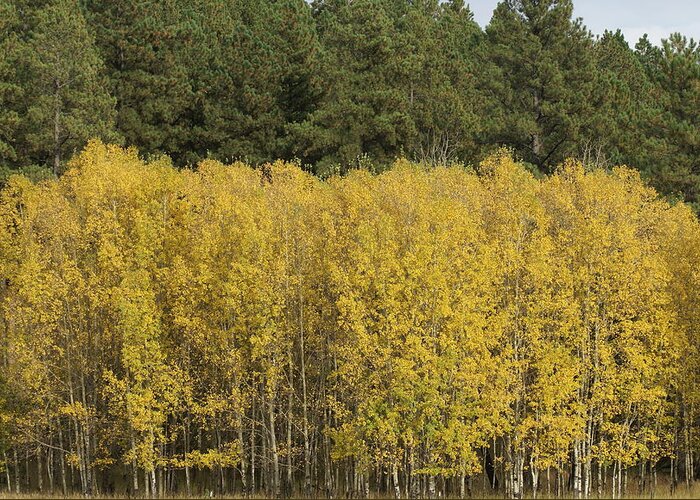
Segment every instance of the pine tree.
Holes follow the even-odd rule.
[[[487,143],[510,145],[526,161],[535,165],[544,172],[551,172],[554,166],[567,156],[573,154],[592,113],[592,94],[595,75],[591,36],[579,20],[571,20],[573,6],[571,0],[507,0],[499,3],[486,30],[488,70],[482,75],[487,89],[491,107],[487,133]]]
[[[316,25],[311,8],[305,0],[279,0],[274,3],[273,31],[277,36],[275,51],[280,60],[280,68],[282,72],[278,100],[279,105],[283,113],[285,123],[300,123],[316,109],[322,93],[318,80],[319,62],[321,48],[316,31]]]
[[[109,93],[104,75],[104,67],[78,2],[66,0],[47,2],[4,2],[4,8],[2,41],[4,52],[1,69],[2,81],[0,97],[3,103],[0,130],[3,163],[7,166],[24,169],[33,165],[47,166],[57,175],[70,155],[84,146],[89,138],[98,137],[112,141],[119,140],[114,131],[114,101]]]
[[[645,68],[650,79],[658,86],[659,92],[658,98],[662,105],[662,111],[658,113],[649,134],[662,144],[665,158],[673,158],[673,161],[661,161],[650,167],[650,175],[655,185],[663,192],[678,196],[695,205],[698,203],[700,181],[699,174],[700,156],[697,108],[700,104],[700,47],[696,41],[675,33],[663,41],[661,48],[652,46],[646,38],[642,38],[637,45],[637,53]]]
[[[27,91],[28,104],[21,129],[29,157],[51,166],[55,176],[60,173],[69,154],[84,146],[90,137],[101,137],[107,140],[116,140],[113,123],[115,102],[108,92],[103,74],[104,67],[78,3],[72,0],[55,0],[34,13],[34,25],[29,40],[28,80],[21,83],[32,90]]]
[[[593,48],[597,66],[594,116],[589,129],[584,135],[583,142],[579,147],[579,155],[585,164],[603,167],[618,164],[626,164],[647,173],[655,162],[663,161],[659,153],[657,143],[653,140],[652,121],[661,111],[657,98],[656,88],[649,79],[642,65],[619,30],[614,33],[606,31],[596,42]]]
[[[452,2],[442,5],[434,1],[406,4],[405,11],[396,14],[397,40],[397,79],[408,103],[408,111],[415,132],[404,146],[404,155],[432,164],[445,164],[474,157],[476,153],[474,141],[479,129],[478,111],[480,99],[474,74],[481,31],[472,18],[471,12],[461,2]]]
[[[19,36],[21,23],[16,5],[10,2],[2,2],[0,6],[0,53],[4,54],[0,62],[0,167],[7,167],[17,164],[18,156],[22,151],[16,151],[16,136],[21,118],[21,99],[24,89],[20,82],[20,75],[23,45]]]
[[[96,41],[106,65],[110,89],[117,102],[116,126],[127,144],[138,147],[145,154],[168,153],[178,165],[186,162],[191,151],[196,151],[190,118],[193,99],[191,86],[182,53],[183,46],[192,42],[186,23],[187,17],[192,15],[192,6],[178,2],[132,1],[109,3],[89,0],[85,2],[88,20],[95,30]]]
[[[244,159],[255,164],[273,160],[282,154],[281,136],[284,129],[284,116],[278,104],[283,68],[281,56],[278,52],[279,36],[275,29],[270,29],[270,23],[281,21],[277,16],[278,3],[239,2],[233,3],[210,1],[203,3],[197,12],[192,35],[192,45],[186,49],[188,75],[194,95],[193,129],[188,132],[200,158],[208,156],[225,160]]]
[[[317,165],[317,171],[324,172],[339,164],[346,165],[357,164],[364,154],[379,162],[388,162],[402,150],[416,132],[408,111],[409,98],[397,84],[397,66],[401,64],[397,43],[397,33],[390,0],[362,0],[358,2],[316,2],[316,13],[319,35],[324,48],[322,80],[327,91],[319,108],[307,121],[293,129],[299,143],[299,152],[302,158]]]

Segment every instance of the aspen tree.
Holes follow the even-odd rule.
[[[162,495],[293,495],[430,497],[501,493],[514,498],[533,495],[620,496],[652,492],[666,463],[671,465],[670,483],[692,482],[697,443],[697,363],[687,357],[696,351],[698,222],[688,206],[664,202],[631,169],[590,170],[567,161],[550,178],[538,179],[503,151],[473,170],[460,166],[427,168],[401,159],[388,171],[378,175],[359,170],[321,182],[294,164],[278,162],[257,169],[205,160],[194,170],[176,171],[166,158],[141,159],[136,151],[92,142],[60,179],[36,183],[13,176],[0,194],[0,408],[3,483],[14,492]]]

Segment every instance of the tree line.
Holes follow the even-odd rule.
[[[477,162],[505,144],[536,171],[550,173],[564,158],[573,157],[601,166],[624,164],[637,168],[664,194],[698,203],[700,76],[700,50],[696,41],[673,33],[657,47],[646,38],[627,41],[618,30],[594,38],[580,20],[572,19],[572,0],[504,0],[499,3],[485,29],[478,27],[463,0],[312,0],[237,0],[125,0],[115,3],[87,0],[3,0],[0,4],[0,165],[6,172],[19,169],[35,177],[62,173],[68,158],[92,137],[135,146],[145,155],[169,154],[177,166],[194,165],[203,158],[254,163],[296,158],[322,177],[358,164],[383,169],[399,156],[430,163]]]
[[[13,175],[0,193],[0,486],[10,493],[119,494],[134,496],[214,495],[439,498],[475,495],[609,497],[669,493],[692,485],[697,471],[699,406],[700,223],[689,206],[666,202],[630,168],[592,169],[570,160],[540,180],[503,150],[473,169],[457,166],[432,168],[402,160],[380,175],[360,169],[324,181],[282,160],[259,169],[204,160],[196,170],[175,168],[165,159],[142,160],[134,150],[92,142],[60,178],[37,183]]]

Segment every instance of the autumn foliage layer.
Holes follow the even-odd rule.
[[[537,179],[505,153],[490,157],[477,168],[424,168],[401,160],[380,176],[359,170],[323,181],[281,161],[258,169],[204,160],[195,171],[173,169],[167,160],[142,161],[135,151],[92,142],[60,179],[35,183],[13,176],[0,196],[0,441],[4,466],[1,478],[10,492],[27,491],[156,495],[217,493],[268,495],[461,497],[469,494],[619,496],[653,490],[662,475],[673,489],[692,480],[697,452],[700,298],[700,226],[685,204],[669,205],[627,168],[589,171],[570,161],[549,178]]]

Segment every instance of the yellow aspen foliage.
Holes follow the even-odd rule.
[[[74,158],[62,178],[33,183],[18,175],[8,180],[0,195],[0,477],[14,493],[31,488],[81,494],[326,496],[463,497],[469,495],[619,497],[666,484],[656,477],[669,472],[669,487],[692,482],[698,452],[700,281],[700,224],[689,207],[666,203],[630,169],[590,170],[570,160],[547,178],[538,179],[503,150],[476,166],[426,167],[402,159],[379,175],[361,169],[320,181],[294,163],[277,162],[256,167],[205,160],[194,169],[176,170],[167,158],[142,159],[137,151],[95,142]]]

